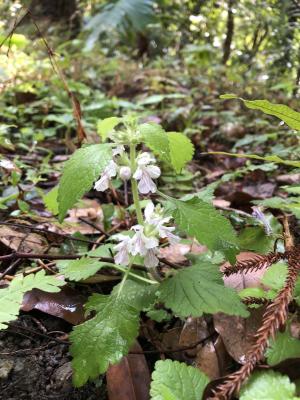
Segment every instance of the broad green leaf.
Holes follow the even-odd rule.
[[[83,195],[86,192],[92,187],[93,183],[98,177],[112,158],[111,146],[108,144],[97,144],[81,148],[76,151],[65,164],[62,177],[59,184],[58,194],[59,212],[59,221],[62,222],[66,213]]]
[[[173,167],[178,174],[184,166],[185,166],[187,162],[191,161],[194,153],[194,147],[192,143],[189,138],[187,138],[184,134],[177,132],[167,132],[168,137],[171,161]]]
[[[262,227],[248,227],[243,229],[238,238],[239,243],[239,247],[244,250],[251,250],[261,254],[265,254],[273,249],[274,239],[270,236],[267,235]]]
[[[267,156],[261,156],[254,154],[242,154],[244,153],[238,154],[234,153],[222,152],[209,152],[209,154],[223,155],[232,156],[230,157],[244,158],[255,159],[263,161],[272,162],[280,164],[282,164],[297,168],[300,168],[300,161],[296,161],[284,160],[278,156],[277,155]]]
[[[275,337],[275,340],[271,339],[267,350],[265,354],[267,361],[270,366],[274,366],[287,359],[294,358],[300,358],[300,340],[295,338],[291,336],[290,331],[288,326],[284,333],[278,332]]]
[[[105,372],[110,364],[112,365],[119,362],[123,356],[127,354],[134,340],[138,334],[139,324],[139,314],[141,310],[150,306],[154,301],[154,297],[156,289],[156,285],[147,286],[128,280],[124,284],[122,291],[119,294],[119,284],[115,287],[111,295],[94,294],[89,300],[86,307],[88,311],[94,310],[97,313],[95,317],[74,328],[70,336],[72,344],[70,350],[73,357],[72,365],[74,372],[74,384],[78,387],[84,385],[90,378],[94,379],[100,374]]]
[[[0,329],[6,329],[7,327],[5,323],[7,323],[17,318],[24,294],[29,291],[35,288],[47,292],[58,292],[60,291],[59,287],[64,285],[65,282],[56,278],[52,276],[46,276],[44,269],[34,274],[30,274],[24,277],[20,276],[16,277],[7,288],[0,289]]]
[[[261,280],[262,283],[267,287],[274,290],[279,291],[283,286],[286,279],[287,273],[287,266],[284,262],[281,262],[274,264],[270,267],[267,270],[264,274],[263,278]]]
[[[197,400],[201,399],[206,386],[209,382],[209,378],[197,368],[192,367],[177,361],[166,360],[162,361],[157,361],[155,365],[155,369],[152,375],[151,389],[150,390],[151,400]]]
[[[300,399],[299,397],[296,397],[296,385],[293,383],[291,383],[289,377],[281,374],[277,372],[271,370],[264,372],[254,372],[249,379],[246,385],[241,389],[240,394],[240,400],[296,400]]]
[[[46,207],[53,215],[57,215],[59,211],[58,208],[57,195],[58,197],[58,186],[55,186],[54,188],[50,190],[47,194],[43,196],[43,200]]]
[[[238,99],[244,102],[244,103],[248,108],[260,110],[266,114],[274,116],[285,122],[289,127],[296,130],[300,130],[300,113],[295,111],[289,107],[283,104],[274,104],[266,100],[246,100],[234,95],[230,94],[228,95],[222,95],[221,98],[226,99]]]
[[[68,279],[75,281],[79,281],[87,278],[94,275],[102,268],[108,265],[108,263],[102,262],[94,258],[85,257],[75,260],[62,260],[57,263],[60,272]]]
[[[239,292],[239,296],[242,298],[252,297],[259,298],[270,298],[268,292],[264,290],[260,287],[250,287],[248,288],[243,289]]]
[[[111,118],[106,118],[102,120],[98,121],[97,126],[97,132],[103,140],[106,140],[108,136],[113,130],[122,120],[122,118],[114,117],[109,117]]]
[[[211,205],[198,198],[192,198],[191,200],[185,201],[172,199],[172,202],[175,204],[176,208],[173,214],[175,220],[179,227],[190,235],[195,237],[200,243],[206,245],[210,250],[223,252],[230,260],[234,262],[234,256],[238,251],[238,244],[235,232],[229,221],[218,211]]]
[[[141,135],[145,143],[154,154],[158,156],[163,160],[169,163],[171,163],[170,151],[169,146],[169,142],[167,134],[161,126],[157,124],[153,123],[145,123],[138,126]]]
[[[166,307],[171,309],[177,315],[184,318],[190,316],[196,317],[200,316],[204,313],[208,313],[213,314],[218,312],[222,312],[231,315],[239,315],[244,317],[248,317],[248,312],[242,303],[238,295],[233,289],[225,287],[222,278],[221,274],[216,265],[206,262],[199,262],[194,265],[178,272],[171,278],[164,280],[161,284],[158,290],[158,301],[164,303]]]

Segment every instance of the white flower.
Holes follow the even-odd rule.
[[[144,234],[144,227],[140,225],[136,225],[131,228],[136,232],[132,239],[132,247],[131,251],[132,255],[134,255],[141,254],[139,255],[144,256],[147,254],[148,250],[158,247],[159,243],[158,239],[154,236],[149,236],[149,237]]]
[[[112,160],[111,160],[104,170],[99,180],[95,182],[94,187],[97,191],[103,191],[107,190],[109,186],[110,178],[116,176],[117,172],[117,164]]]
[[[118,155],[122,155],[125,151],[125,147],[122,145],[118,145],[117,147],[112,150],[112,155],[114,156]]]
[[[171,227],[165,226],[163,225],[170,222],[171,217],[163,217],[163,211],[164,210],[155,208],[154,204],[150,201],[145,208],[144,212],[145,220],[148,224],[153,225],[155,226],[158,232],[160,238],[167,238],[170,243],[171,244],[175,244],[179,242],[180,240],[179,236],[175,235],[172,233],[175,229],[175,227]]]
[[[138,185],[138,189],[140,193],[145,194],[152,192],[152,193],[156,192],[156,186],[152,179],[156,179],[160,176],[161,172],[159,167],[149,164],[155,162],[155,158],[148,153],[141,153],[137,158],[137,162],[138,166],[133,176],[137,180],[139,181]]]
[[[145,256],[144,261],[146,267],[149,268],[153,268],[157,266],[159,262],[159,260],[156,256],[157,252],[157,249],[151,249],[149,250],[148,250]]]
[[[130,167],[126,166],[121,166],[119,170],[119,175],[122,180],[126,181],[130,179],[131,177],[131,171]]]
[[[131,239],[130,237],[125,235],[120,234],[115,236],[116,239],[120,241],[120,243],[113,247],[117,251],[117,253],[114,258],[116,264],[124,265],[128,265],[130,260],[129,258],[129,254],[132,246],[131,245]]]

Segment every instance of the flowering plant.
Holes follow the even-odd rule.
[[[211,251],[233,262],[239,249],[235,232],[229,221],[214,208],[206,194],[202,192],[180,199],[171,198],[158,190],[158,184],[161,173],[160,161],[167,164],[178,173],[192,158],[194,150],[192,142],[180,132],[165,132],[161,126],[153,123],[139,123],[138,119],[130,117],[119,118],[113,117],[99,122],[98,131],[103,143],[84,146],[75,152],[66,163],[58,190],[59,220],[63,221],[67,212],[85,192],[92,188],[101,192],[113,189],[113,179],[118,178],[127,190],[134,212],[130,215],[131,225],[127,231],[120,231],[95,250],[85,253],[79,260],[63,261],[57,265],[65,277],[76,281],[88,278],[104,267],[113,268],[121,272],[120,283],[114,287],[110,295],[94,294],[86,305],[87,311],[95,310],[97,315],[73,329],[71,336],[75,386],[81,386],[90,378],[106,371],[109,364],[117,363],[128,351],[138,333],[139,313],[144,310],[150,318],[160,321],[169,316],[171,312],[183,318],[221,311],[233,315],[247,315],[247,311],[237,295],[232,289],[224,287],[219,268],[211,262],[200,258],[192,260],[189,265],[181,269],[160,256],[160,247],[176,245],[180,240],[179,231],[193,241],[197,240]],[[165,310],[160,308],[163,303]]]

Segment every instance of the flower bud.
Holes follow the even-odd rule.
[[[126,166],[122,166],[119,171],[119,175],[121,179],[126,181],[130,179],[131,177],[131,171],[130,167]]]

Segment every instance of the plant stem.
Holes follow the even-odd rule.
[[[139,199],[138,189],[136,180],[133,178],[131,178],[131,186],[134,204],[135,207],[138,224],[142,225],[144,224],[142,212]],[[133,174],[136,168],[136,148],[135,144],[130,144],[130,158],[131,170],[132,174]]]
[[[120,295],[126,281],[130,272],[133,262],[133,260],[132,260],[125,272],[121,282],[118,290],[118,295],[117,295],[119,298],[119,294]]]
[[[139,280],[143,281],[147,283],[153,284],[157,284],[159,282],[157,281],[151,280],[143,277],[132,272],[130,272],[126,269],[118,265],[114,265],[114,268],[125,273],[126,274],[135,278]]]

